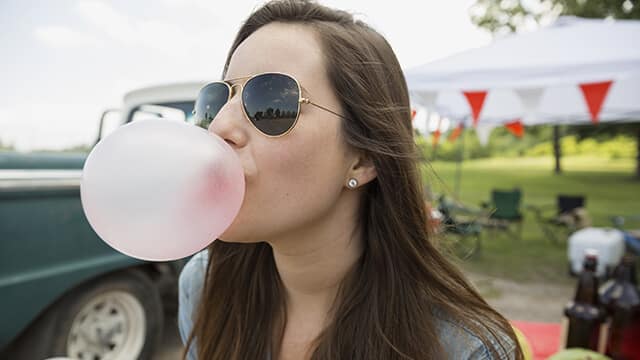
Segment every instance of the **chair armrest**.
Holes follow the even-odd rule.
[[[482,212],[482,210],[481,209],[468,207],[460,204],[461,205],[456,205],[450,208],[454,213],[461,214],[478,214]]]

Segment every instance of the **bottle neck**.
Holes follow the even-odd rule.
[[[581,274],[579,280],[578,285],[574,299],[575,302],[585,303],[589,304],[598,305],[598,280],[593,271],[585,268]]]

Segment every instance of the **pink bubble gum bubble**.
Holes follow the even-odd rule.
[[[178,259],[191,255],[206,247],[229,227],[241,207],[245,189],[243,168],[235,152],[223,139],[202,129],[186,123],[155,119],[137,121],[121,127],[100,142],[89,155],[84,166],[81,184],[81,195],[82,205],[89,222],[98,235],[108,244],[120,252],[139,259],[155,261],[165,261]]]

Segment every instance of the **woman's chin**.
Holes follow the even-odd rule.
[[[242,237],[241,231],[240,220],[240,216],[238,215],[225,231],[220,235],[219,234],[218,239],[227,242],[231,243],[246,242],[242,241],[243,235]]]
[[[263,236],[257,238],[254,234],[263,234],[263,231],[256,227],[254,222],[245,221],[246,218],[241,211],[231,224],[218,238],[219,239],[225,242],[234,243],[255,243],[264,241]]]
[[[243,234],[242,232],[234,231],[233,225],[217,238],[223,242],[234,243],[254,243],[259,241]]]

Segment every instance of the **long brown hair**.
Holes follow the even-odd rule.
[[[508,322],[488,305],[465,279],[459,270],[440,253],[425,228],[427,220],[411,121],[408,91],[401,68],[389,44],[380,34],[348,13],[328,8],[309,1],[271,1],[250,15],[239,31],[228,54],[223,75],[225,75],[232,55],[240,44],[262,26],[274,22],[303,24],[314,30],[321,43],[328,77],[348,119],[342,122],[343,137],[349,146],[366,155],[375,165],[378,177],[368,184],[362,198],[359,216],[363,231],[364,250],[360,259],[342,282],[332,312],[332,320],[314,342],[312,359],[439,359],[445,358],[436,327],[435,309],[476,334],[495,356],[503,351],[499,334],[505,334],[517,345],[516,337]],[[266,243],[239,244],[214,241],[209,249],[209,261],[200,303],[194,315],[194,327],[186,347],[196,342],[198,359],[264,359],[269,352],[275,358],[278,354],[286,320],[283,286],[278,274],[270,245]]]

